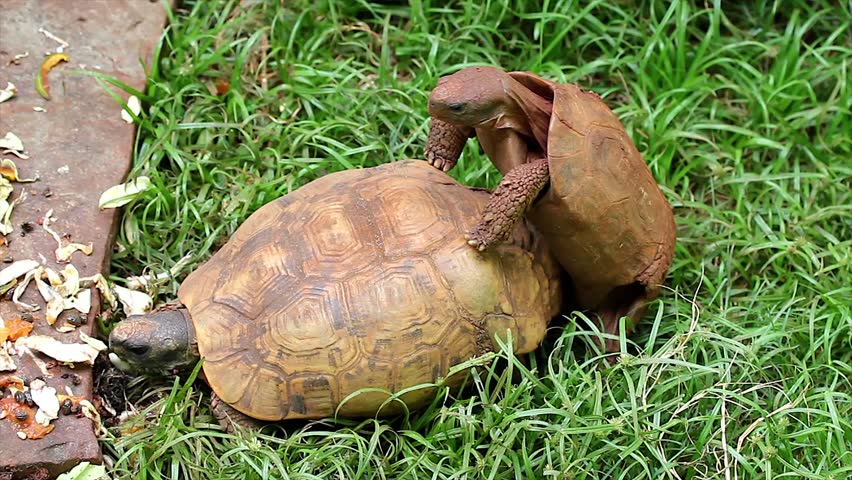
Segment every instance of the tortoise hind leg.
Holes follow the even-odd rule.
[[[644,285],[638,282],[632,284],[615,288],[608,296],[607,300],[599,310],[603,333],[615,336],[619,336],[619,325],[621,317],[627,317],[625,333],[630,334],[647,311],[647,306],[650,301],[657,297],[658,289]],[[606,338],[603,345],[606,354],[621,352],[620,341],[615,338]],[[617,355],[611,355],[606,358],[611,363],[617,361]]]
[[[248,416],[238,411],[222,400],[214,393],[211,393],[211,402],[210,407],[212,412],[218,423],[224,427],[228,433],[236,433],[237,427],[250,430],[258,430],[266,424],[266,423]]]
[[[519,165],[508,172],[503,178],[492,194],[479,223],[473,227],[465,237],[468,243],[479,251],[483,251],[492,246],[509,238],[519,221],[526,213],[532,203],[549,181],[549,167],[547,158],[542,158],[537,160]]]

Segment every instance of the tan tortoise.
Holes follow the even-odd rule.
[[[365,387],[393,392],[446,377],[451,367],[494,348],[493,335],[511,330],[515,353],[530,352],[538,346],[552,317],[558,313],[561,300],[560,267],[544,246],[521,225],[514,230],[514,240],[483,254],[469,247],[460,234],[476,222],[488,202],[488,193],[465,187],[421,161],[407,160],[370,168],[328,174],[260,208],[245,221],[224,246],[183,281],[178,292],[179,303],[142,316],[132,316],[117,325],[110,335],[110,347],[122,360],[145,369],[178,369],[192,366],[203,356],[203,374],[214,393],[212,410],[222,424],[256,425],[255,420],[274,421],[285,419],[384,415],[399,413],[401,405],[391,402],[379,412],[388,395],[369,390],[341,403],[349,395]],[[435,390],[417,389],[400,396],[412,410],[432,400]],[[450,386],[459,385],[461,375],[448,380]]]
[[[432,123],[425,154],[427,161],[444,172],[453,168],[468,138],[475,135],[486,154],[504,176],[477,225],[468,231],[466,238],[477,250],[487,250],[508,238],[520,218],[527,217],[542,236],[572,279],[576,304],[600,315],[604,334],[618,335],[620,318],[628,316],[627,331],[631,331],[646,311],[648,301],[656,298],[672,261],[676,232],[673,211],[619,119],[597,95],[570,84],[552,82],[529,72],[506,72],[496,67],[469,67],[440,79],[430,95],[428,107]],[[618,339],[609,338],[604,342],[607,353],[619,351]]]

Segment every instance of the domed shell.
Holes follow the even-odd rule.
[[[553,253],[575,282],[579,293],[577,299],[584,308],[597,306],[615,286],[632,284],[637,281],[645,285],[661,283],[671,263],[676,237],[676,229],[671,206],[659,188],[651,172],[618,118],[597,94],[583,90],[575,85],[552,82],[529,72],[511,72],[512,77],[531,90],[553,102],[547,145],[550,185],[543,197],[534,205],[528,217],[547,241]]]
[[[452,366],[493,348],[491,335],[511,330],[515,352],[526,353],[537,347],[551,318],[557,313],[561,300],[558,265],[543,245],[536,241],[531,251],[509,242],[490,252],[481,254],[467,245],[462,235],[477,221],[488,200],[488,193],[469,189],[422,161],[413,160],[329,174],[263,206],[246,220],[227,243],[211,259],[186,278],[177,294],[194,322],[206,380],[221,399],[247,415],[262,420],[374,415],[389,395],[373,390],[343,399],[364,387],[392,392],[445,377]],[[410,409],[420,407],[434,395],[434,390],[418,389],[401,396]],[[394,414],[401,407],[392,401],[380,414]],[[518,238],[530,235],[519,226]]]

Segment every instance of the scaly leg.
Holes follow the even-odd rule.
[[[238,427],[251,430],[258,430],[266,424],[259,420],[250,417],[235,409],[223,401],[213,392],[211,395],[211,411],[219,424],[223,426],[228,433],[235,433]]]
[[[509,238],[518,222],[522,218],[538,195],[549,181],[549,171],[547,158],[544,158],[517,166],[506,174],[492,194],[480,221],[465,237],[469,244],[482,252],[493,245]]]
[[[461,127],[433,118],[424,153],[427,161],[436,168],[445,172],[450,170],[456,163],[463,149],[468,138],[474,135],[474,129],[466,127]]]
[[[648,303],[658,296],[658,287],[644,285],[639,282],[630,285],[616,288],[611,293],[607,302],[600,310],[602,333],[619,336],[619,325],[621,317],[627,317],[625,329],[626,334],[630,335],[647,311]],[[621,351],[619,339],[606,338],[604,342],[604,352],[608,354],[616,353]],[[618,355],[611,355],[606,358],[611,363],[616,363]]]

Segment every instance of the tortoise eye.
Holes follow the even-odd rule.
[[[146,354],[149,350],[149,346],[136,344],[134,345],[129,345],[125,347],[127,351],[135,355],[142,355]]]
[[[453,112],[457,113],[461,112],[464,108],[464,104],[460,103],[452,103],[448,105],[449,110]]]

